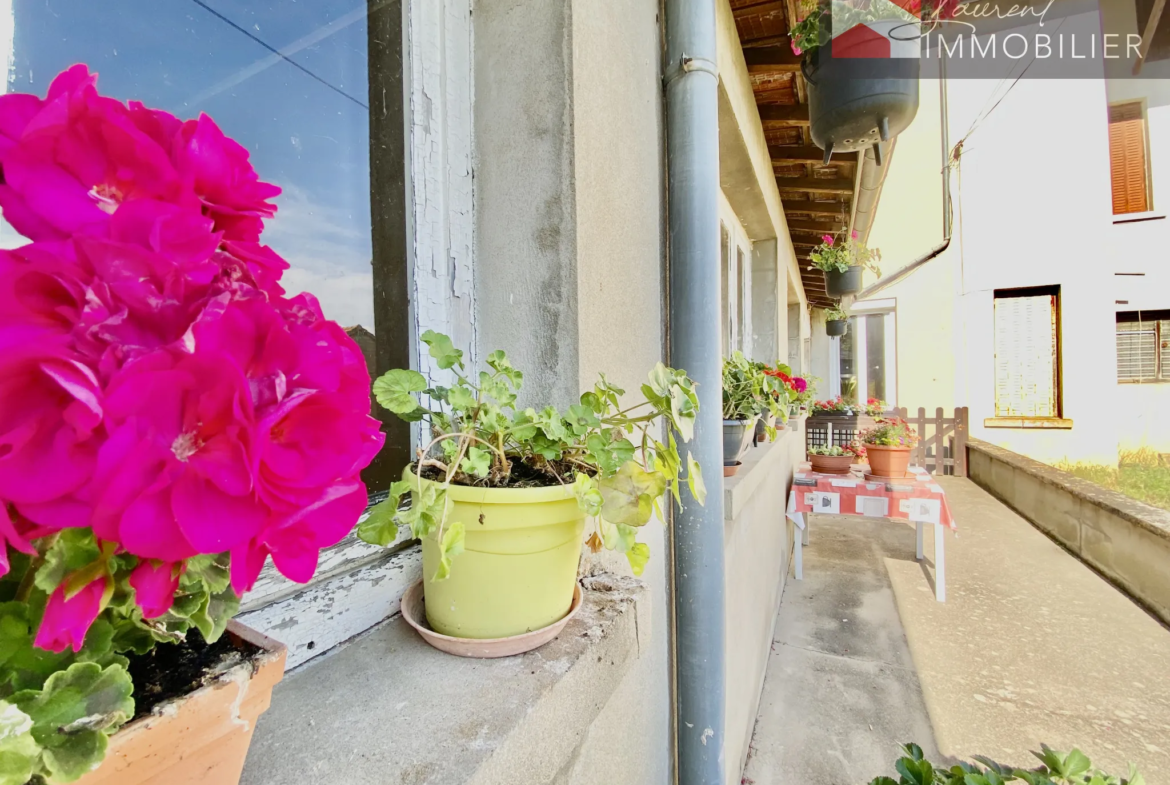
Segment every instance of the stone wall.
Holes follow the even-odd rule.
[[[968,469],[970,479],[1007,504],[1108,579],[1149,611],[1170,625],[1170,512],[1158,509],[1008,450],[974,439],[968,442]]]

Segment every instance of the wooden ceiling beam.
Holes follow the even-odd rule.
[[[809,126],[809,110],[807,104],[778,105],[774,104],[766,104],[758,107],[761,120],[764,125],[777,126]]]
[[[744,50],[744,56],[749,74],[780,72],[800,72],[801,57],[793,53],[786,37],[782,43],[775,45],[749,48]]]
[[[773,13],[780,11],[786,13],[786,3],[782,0],[759,0],[759,1],[737,7],[733,11],[734,18],[738,19],[748,16],[755,16]]]
[[[848,217],[851,208],[849,202],[817,202],[805,200],[782,200],[782,204],[786,213],[805,213],[815,215],[843,216]]]
[[[852,194],[854,183],[852,179],[846,178],[800,178],[776,177],[777,187],[782,191],[803,191],[815,193]]]
[[[786,146],[778,145],[771,145],[768,149],[774,166],[791,164],[797,162],[823,163],[824,151],[813,145],[795,145]],[[856,163],[856,153],[838,153],[831,159],[830,163]]]
[[[790,232],[812,233],[832,233],[840,231],[846,228],[846,224],[842,222],[832,222],[788,221],[788,227]]]

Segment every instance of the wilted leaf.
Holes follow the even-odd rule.
[[[626,556],[631,567],[632,571],[635,576],[641,576],[650,557],[650,550],[648,545],[644,543],[636,543],[626,552]]]
[[[440,562],[433,580],[439,581],[446,580],[450,575],[453,558],[464,551],[465,528],[462,522],[454,522],[447,527],[439,544]]]
[[[653,512],[653,502],[665,492],[667,482],[665,476],[659,472],[647,472],[634,461],[629,461],[612,477],[605,478],[599,482],[599,489],[604,500],[602,514],[607,521],[635,526],[641,526],[648,522]]]
[[[427,387],[425,378],[415,370],[397,369],[386,372],[373,383],[373,392],[378,403],[388,410],[399,415],[404,415],[419,409],[419,403],[414,394],[424,391]]]
[[[692,495],[700,505],[705,504],[706,492],[700,466],[691,453],[688,453],[687,460],[687,483]]]
[[[598,553],[605,546],[600,536],[597,531],[594,531],[586,541],[586,544],[590,549],[592,553]]]
[[[572,487],[580,508],[587,516],[594,517],[600,514],[604,500],[597,487],[596,480],[583,473],[578,473]]]

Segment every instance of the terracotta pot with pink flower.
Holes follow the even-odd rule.
[[[0,96],[0,209],[29,244],[0,253],[0,736],[4,745],[0,781],[112,783],[237,783],[254,723],[283,671],[284,648],[230,621],[269,557],[285,576],[304,583],[314,574],[319,550],[338,542],[354,527],[369,498],[360,475],[384,442],[378,422],[369,416],[370,379],[360,349],[305,293],[288,299],[279,281],[288,264],[259,240],[280,189],[259,179],[244,151],[205,115],[193,121],[100,96],[88,68],[79,64],[57,76],[45,97],[15,94]],[[179,662],[202,666],[183,675]]]
[[[911,450],[920,438],[912,427],[903,419],[896,417],[879,417],[874,426],[862,431],[859,437],[865,448],[872,475],[877,477],[900,478],[907,478]]]

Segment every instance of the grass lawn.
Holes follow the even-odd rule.
[[[1056,467],[1072,474],[1156,507],[1170,511],[1170,465],[1160,462],[1158,454],[1152,450],[1124,451],[1120,454],[1119,469],[1096,464],[1080,463],[1059,463]]]

